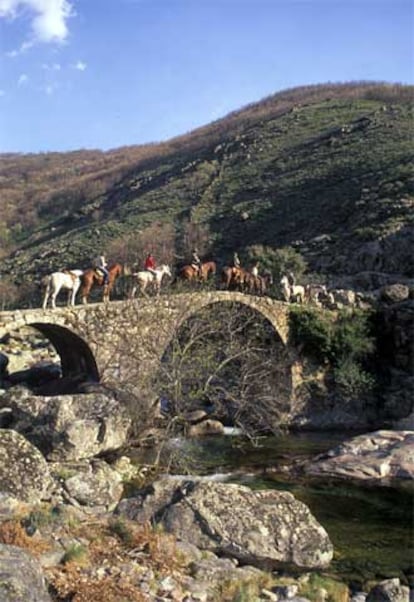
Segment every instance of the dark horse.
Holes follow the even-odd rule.
[[[81,286],[80,293],[83,303],[86,304],[91,290],[94,285],[103,286],[103,276],[96,268],[91,268],[84,271],[81,277]],[[108,268],[109,277],[108,282],[103,288],[103,301],[107,303],[116,280],[121,274],[127,274],[127,268],[120,263],[116,263]]]
[[[185,265],[179,270],[177,274],[177,278],[185,281],[194,282],[206,282],[210,276],[215,276],[216,272],[216,263],[213,261],[208,261],[201,264],[200,272],[192,265]]]

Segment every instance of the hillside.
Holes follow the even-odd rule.
[[[186,254],[195,242],[203,252],[225,262],[237,248],[242,257],[247,247],[260,244],[275,248],[291,246],[304,256],[311,270],[331,277],[370,271],[395,273],[414,278],[413,251],[412,87],[398,85],[358,83],[303,87],[276,94],[195,131],[161,144],[122,148],[108,152],[86,151],[32,155],[1,155],[0,186],[0,239],[3,256],[0,274],[20,283],[26,274],[36,281],[46,272],[66,266],[86,267],[98,248],[130,261],[139,261],[145,249],[150,246],[160,259],[171,261]]]

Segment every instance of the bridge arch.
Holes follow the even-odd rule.
[[[177,324],[178,328],[201,310],[215,304],[222,303],[237,303],[248,307],[260,314],[270,323],[281,342],[286,346],[288,341],[288,317],[285,309],[282,303],[269,298],[257,297],[238,292],[214,291],[214,292],[195,295],[191,295],[191,302],[185,305],[183,304],[184,309]]]
[[[56,350],[61,359],[62,377],[70,377],[82,375],[88,380],[96,382],[100,380],[98,368],[93,354],[87,343],[78,335],[67,328],[54,324],[44,322],[40,323],[27,324],[40,332],[49,340]]]

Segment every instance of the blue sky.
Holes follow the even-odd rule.
[[[128,145],[160,141],[185,133],[277,91],[296,86],[318,83],[366,80],[413,83],[414,69],[413,41],[414,37],[413,4],[411,0],[0,0],[0,152],[34,152],[75,150],[80,148],[107,149]]]

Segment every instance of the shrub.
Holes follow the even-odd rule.
[[[259,261],[263,269],[270,271],[276,280],[280,280],[283,274],[293,272],[299,280],[307,268],[307,264],[301,254],[291,247],[284,247],[276,249],[275,248],[261,245],[252,245],[246,249],[248,261],[252,263]]]
[[[290,323],[292,331],[292,335],[294,343],[301,346],[304,353],[312,356],[322,363],[327,361],[331,354],[332,331],[333,327],[331,320],[314,310],[308,309],[303,309],[298,307],[291,310],[290,315]]]
[[[336,319],[334,314],[322,313],[316,310],[298,307],[291,310],[290,319],[293,340],[295,344],[301,347],[304,353],[312,357],[321,363],[330,364],[335,383],[344,399],[350,399],[373,389],[375,378],[364,368],[375,352],[375,340],[372,330],[372,316],[366,312],[341,312]]]
[[[345,357],[333,371],[335,383],[338,388],[341,395],[345,400],[354,399],[359,396],[372,390],[374,386],[375,382],[374,378],[366,371],[354,360]]]
[[[71,544],[67,549],[62,559],[62,564],[73,563],[83,565],[87,562],[88,557],[88,553],[87,549],[84,545],[80,544]]]

